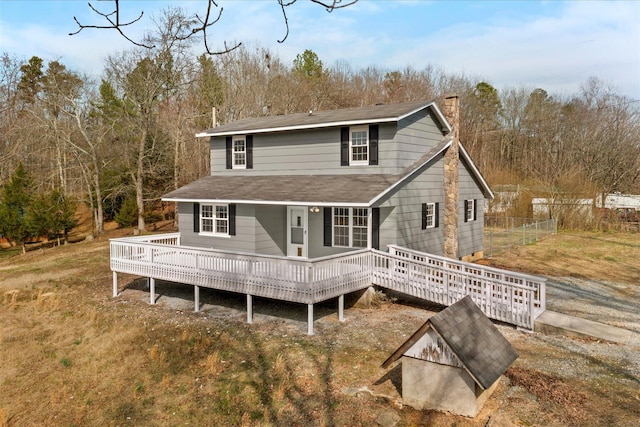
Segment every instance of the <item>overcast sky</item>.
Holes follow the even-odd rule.
[[[499,88],[513,86],[540,87],[551,93],[566,95],[576,93],[587,78],[594,76],[613,86],[617,93],[640,100],[640,1],[513,1],[399,1],[361,0],[354,6],[328,13],[321,7],[302,0],[287,9],[290,27],[289,37],[283,45],[277,42],[287,31],[276,0],[217,0],[225,11],[210,36],[210,45],[222,47],[224,41],[239,41],[268,48],[288,64],[307,48],[315,51],[326,66],[333,66],[337,60],[347,61],[355,69],[375,65],[388,70],[401,70],[407,67],[421,69],[429,65],[441,67],[446,71],[480,77]],[[67,34],[78,29],[73,16],[84,24],[105,24],[88,8],[87,1],[1,0],[0,5],[0,50],[26,60],[35,54],[48,61],[57,59],[72,70],[100,75],[106,55],[132,47],[114,31],[86,29],[74,37]],[[126,30],[132,38],[140,40],[143,32],[153,27],[152,17],[170,5],[181,7],[192,13],[206,14],[206,0],[182,1],[164,1],[120,0],[122,22],[135,18],[144,10],[143,20]],[[93,0],[92,4],[103,12],[113,10],[113,2]]]

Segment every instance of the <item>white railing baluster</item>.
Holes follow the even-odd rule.
[[[296,260],[288,258],[181,246],[177,246],[180,236],[176,233],[167,235],[144,236],[122,239],[111,239],[111,271],[140,275],[147,277],[227,290],[295,302],[311,304],[346,294],[375,284],[448,306],[465,295],[470,295],[488,317],[532,329],[535,318],[545,309],[545,280],[537,277],[462,262],[391,245],[388,253],[367,249],[310,260]]]

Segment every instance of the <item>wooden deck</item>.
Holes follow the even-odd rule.
[[[194,285],[195,310],[199,310],[199,288],[204,287],[247,294],[247,321],[252,322],[252,297],[256,296],[307,304],[309,312],[308,334],[313,334],[313,304],[338,297],[340,320],[343,320],[344,295],[374,285],[400,292],[432,302],[448,306],[468,294],[489,318],[512,324],[527,330],[533,330],[535,318],[545,310],[545,279],[449,259],[394,246],[387,252],[365,249],[333,256],[304,260],[181,246],[178,233],[110,240],[114,298],[118,293],[117,273],[126,273],[150,278],[151,302],[155,301],[155,279]]]

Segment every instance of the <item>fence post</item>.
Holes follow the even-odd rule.
[[[492,231],[490,231],[489,234],[489,257],[491,257],[493,256],[492,251]]]
[[[524,247],[526,244],[525,237],[526,239],[525,234],[525,224],[523,224],[522,227],[522,243]]]

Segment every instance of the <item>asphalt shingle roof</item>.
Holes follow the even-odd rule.
[[[519,357],[517,352],[473,301],[469,295],[432,317],[420,328],[385,361],[382,366],[386,367],[402,356],[430,327],[434,328],[478,384],[484,389],[489,388],[508,368]]]
[[[244,175],[240,176],[228,175],[217,175],[202,178],[167,194],[162,199],[247,201],[284,203],[288,202],[313,204],[324,203],[334,203],[338,204],[353,203],[357,204],[366,203],[395,183],[400,177],[396,175],[290,175],[258,176]]]
[[[219,136],[236,134],[270,132],[286,129],[299,129],[329,126],[334,126],[356,122],[394,121],[408,114],[430,106],[435,106],[434,102],[424,101],[414,101],[395,104],[384,104],[364,107],[312,112],[285,115],[269,116],[247,118],[206,130],[196,136]]]

